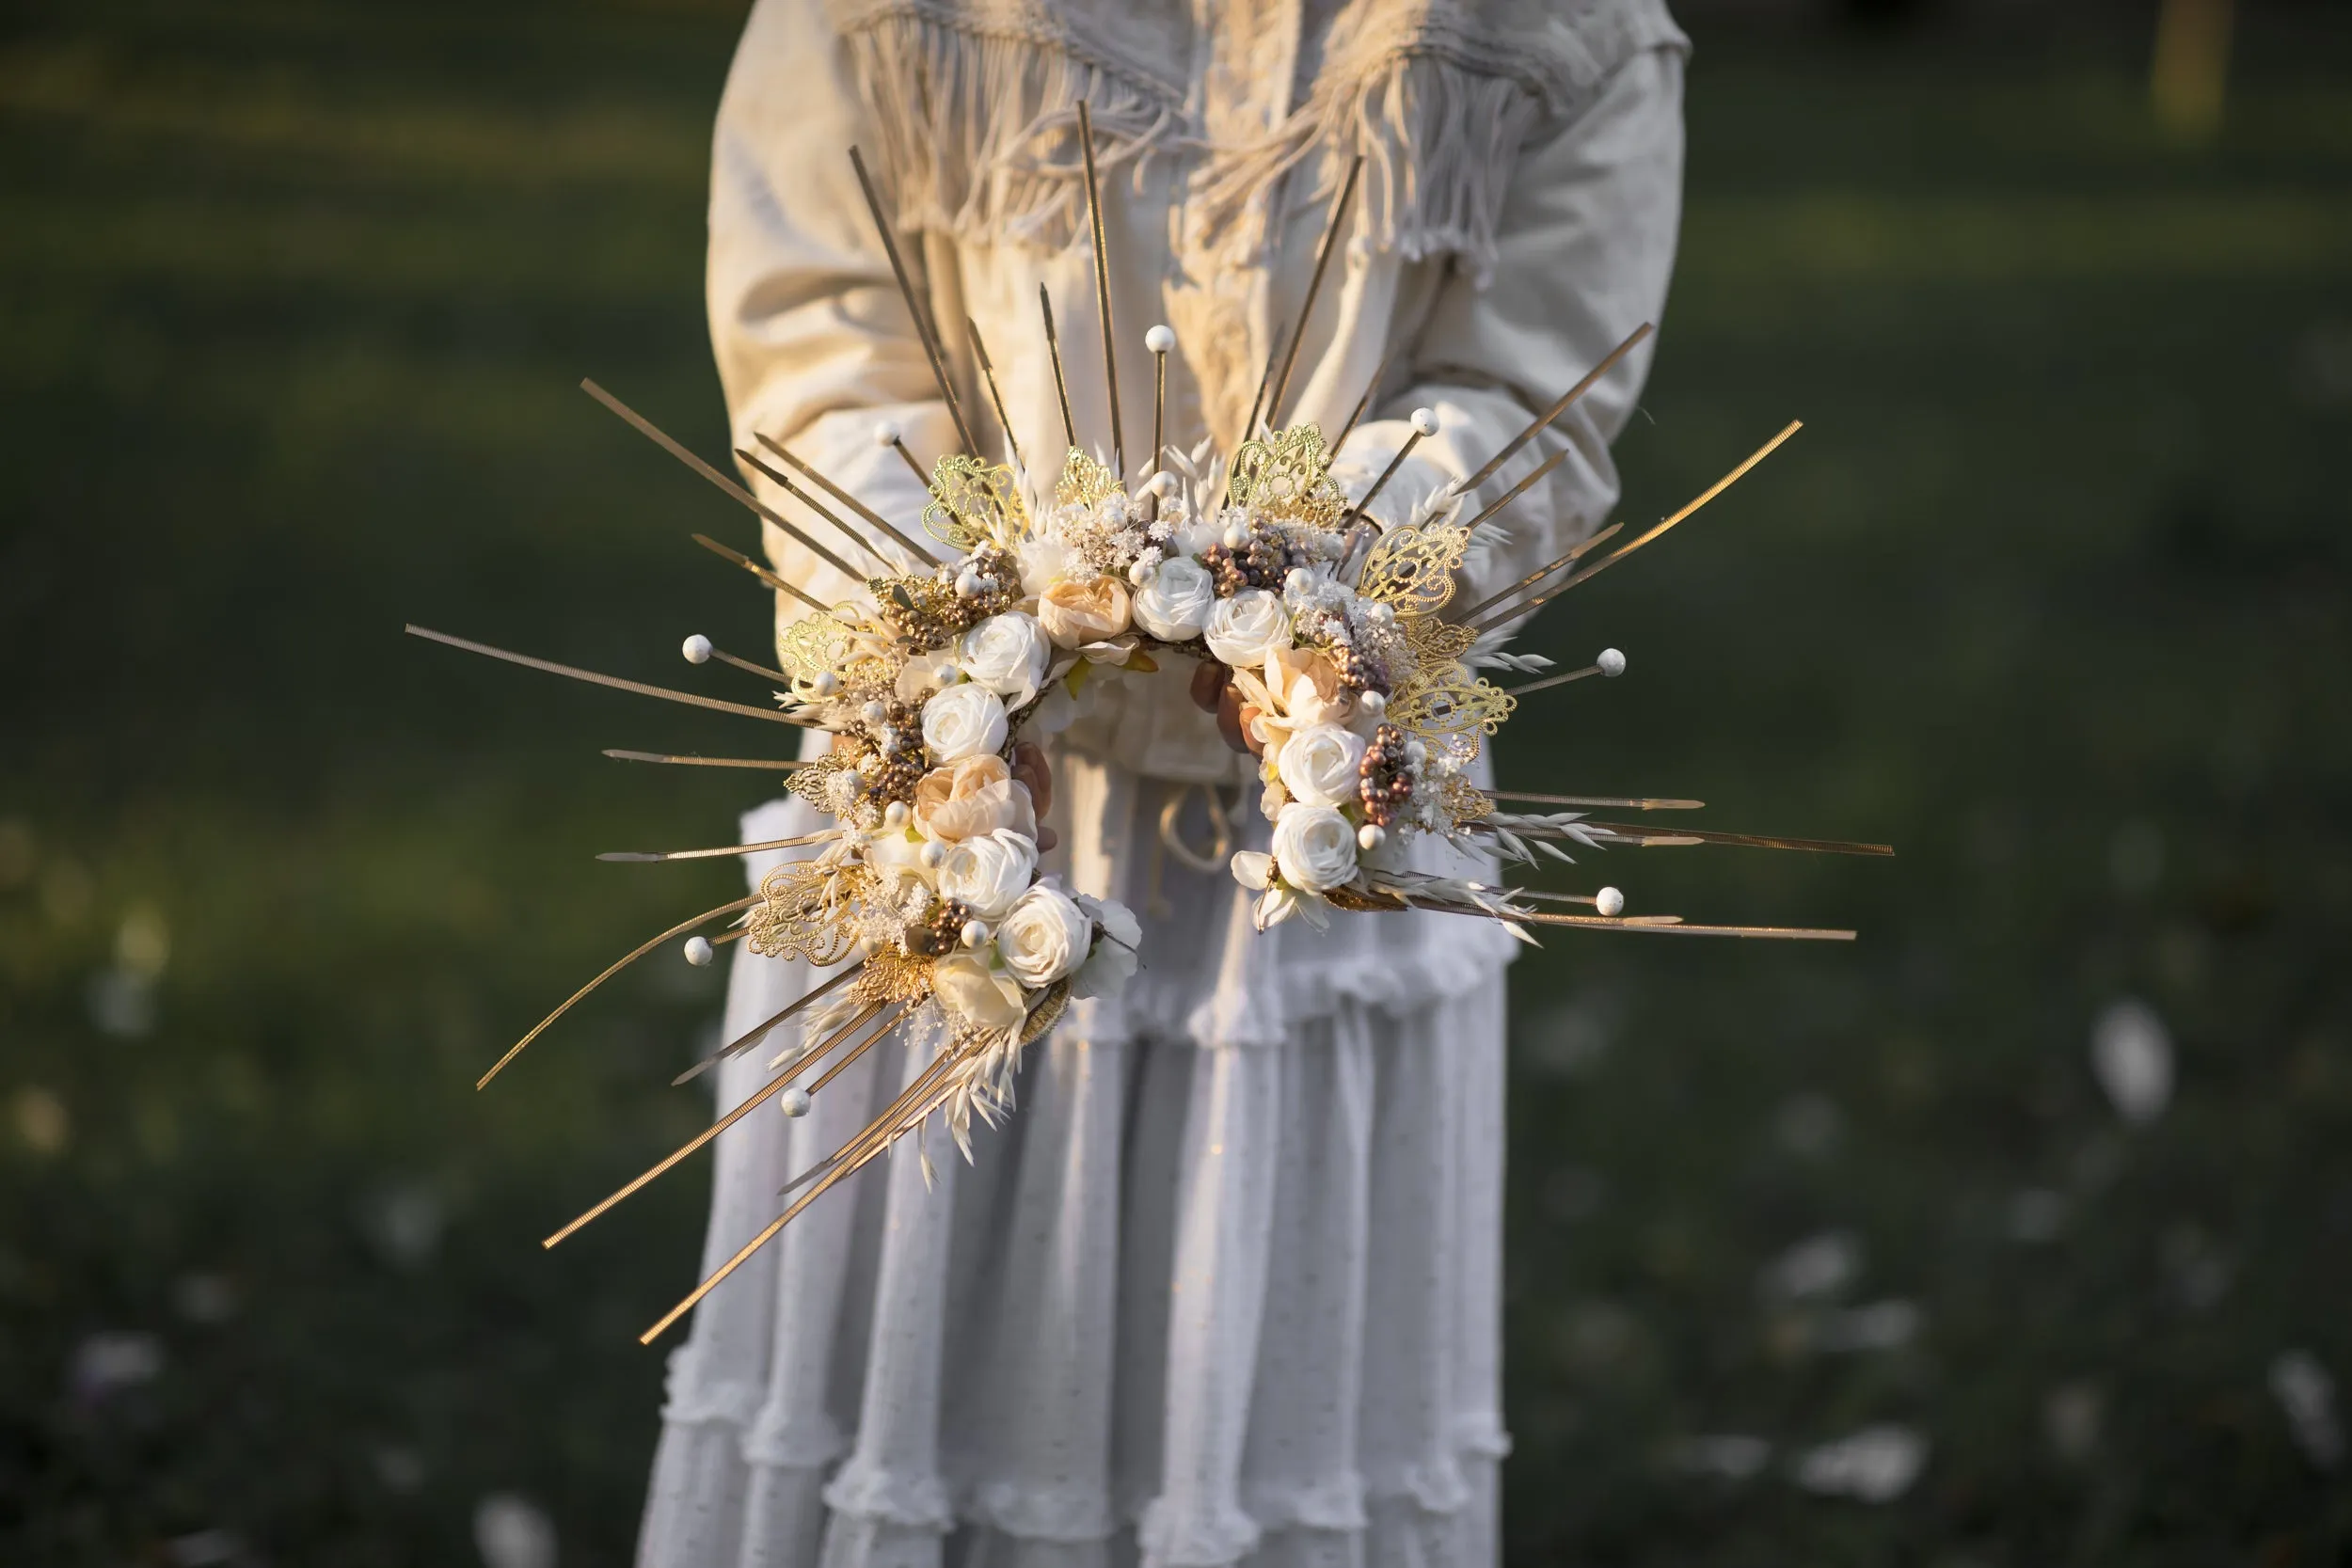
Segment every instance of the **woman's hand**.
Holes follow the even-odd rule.
[[[1220,734],[1232,751],[1251,755],[1263,755],[1263,745],[1249,732],[1239,693],[1232,683],[1230,667],[1220,662],[1203,659],[1196,668],[1189,690],[1193,701],[1202,711],[1216,715]]]
[[[1011,765],[1012,777],[1027,788],[1035,814],[1040,823],[1038,846],[1040,852],[1052,849],[1058,842],[1057,832],[1043,824],[1053,800],[1053,780],[1049,762],[1043,750],[1034,742],[1023,741],[1016,745]]]

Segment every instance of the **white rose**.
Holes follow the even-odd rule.
[[[1272,851],[1283,879],[1293,887],[1319,894],[1352,880],[1358,872],[1358,847],[1355,827],[1337,810],[1328,806],[1294,803],[1284,808],[1272,833]]]
[[[1262,667],[1271,652],[1291,647],[1290,614],[1278,596],[1262,590],[1248,590],[1216,603],[1206,620],[1204,630],[1209,648],[1219,660],[1233,667]]]
[[[1005,915],[1032,883],[1036,858],[1035,840],[1015,832],[1000,830],[952,845],[937,867],[937,887],[942,895],[969,907],[978,918],[993,922]]]
[[[1008,718],[1004,703],[995,692],[979,684],[961,684],[938,692],[926,702],[921,715],[924,744],[934,765],[950,763],[967,756],[999,752],[1008,736]]]
[[[1092,923],[1071,898],[1055,887],[1041,882],[1024,894],[997,927],[995,942],[1002,963],[1025,989],[1041,989],[1071,974],[1087,958],[1092,939]]]
[[[1021,984],[1009,974],[993,968],[984,957],[971,952],[959,952],[936,960],[932,968],[933,991],[949,1012],[977,1026],[990,1029],[1009,1029],[1022,1022],[1027,1014]]]
[[[1200,636],[1216,604],[1211,575],[1194,560],[1183,557],[1163,562],[1149,580],[1132,597],[1133,621],[1152,637],[1168,642],[1184,642]]]
[[[1005,613],[983,619],[962,635],[959,649],[959,662],[972,682],[1000,695],[1008,708],[1020,708],[1033,700],[1042,686],[1053,648],[1036,620],[1023,613]]]
[[[1363,738],[1338,725],[1327,722],[1311,724],[1294,733],[1279,752],[1278,766],[1281,783],[1292,797],[1311,806],[1338,806],[1357,799],[1359,780],[1359,768],[1367,745]]]

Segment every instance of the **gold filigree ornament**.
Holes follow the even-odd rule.
[[[1011,469],[961,454],[942,457],[934,468],[930,489],[932,498],[922,516],[927,532],[956,549],[967,552],[988,543],[1017,537],[1025,525],[1025,515]]]
[[[1059,505],[1091,507],[1101,502],[1119,488],[1119,478],[1108,467],[1073,446],[1068,451],[1064,467],[1056,488],[1056,498]]]
[[[1358,582],[1358,592],[1367,598],[1391,605],[1400,617],[1409,620],[1432,616],[1453,597],[1455,571],[1460,567],[1470,537],[1467,528],[1435,521],[1390,530],[1367,556]]]
[[[1248,506],[1262,516],[1328,529],[1334,527],[1346,509],[1346,496],[1327,473],[1321,431],[1314,424],[1304,424],[1243,443],[1232,460],[1227,499],[1229,504]]]
[[[1476,678],[1458,663],[1416,672],[1391,695],[1387,710],[1389,721],[1434,746],[1441,746],[1466,761],[1478,755],[1481,736],[1492,736],[1517,706],[1517,699],[1483,679]]]
[[[750,914],[747,946],[762,957],[799,958],[819,967],[837,961],[855,944],[853,918],[860,896],[871,887],[871,874],[855,865],[792,861],[770,873],[760,884],[760,902]]]
[[[778,633],[776,643],[779,669],[791,677],[792,695],[803,702],[818,700],[813,683],[818,675],[829,672],[848,677],[853,664],[877,657],[879,652],[858,627],[834,614],[811,614],[792,623]]]
[[[1468,779],[1457,773],[1446,778],[1441,787],[1440,804],[1455,832],[1489,816],[1494,809],[1494,802],[1470,784]]]
[[[1405,619],[1402,627],[1415,670],[1429,670],[1457,663],[1475,643],[1478,634],[1470,627],[1432,616],[1417,616]]]
[[[880,946],[868,958],[857,980],[852,984],[851,994],[859,1002],[917,1003],[930,995],[932,984],[932,959],[910,954],[896,946]]]

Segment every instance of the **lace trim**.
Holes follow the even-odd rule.
[[[1241,1559],[1255,1547],[1262,1534],[1256,1521],[1230,1502],[1191,1502],[1163,1496],[1151,1501],[1143,1510],[1137,1536],[1146,1561],[1153,1568],[1221,1568]]]
[[[1348,1470],[1295,1486],[1251,1486],[1245,1491],[1248,1512],[1264,1530],[1296,1526],[1341,1531],[1362,1530],[1370,1525],[1364,1505],[1364,1485],[1360,1475]]]
[[[957,1520],[946,1487],[936,1474],[899,1474],[858,1457],[851,1459],[824,1489],[823,1501],[835,1513],[945,1533],[953,1528]]]
[[[743,1456],[748,1463],[786,1468],[813,1468],[824,1466],[849,1450],[849,1441],[834,1422],[821,1411],[804,1415],[771,1402],[762,1406],[742,1441]]]
[[[1105,1488],[1080,1484],[1058,1487],[1037,1487],[1006,1481],[980,1484],[972,1498],[966,1516],[1016,1538],[1080,1544],[1107,1539],[1115,1533],[1118,1526]]]
[[[672,1352],[666,1363],[663,1403],[660,1414],[663,1421],[678,1425],[721,1423],[741,1428],[752,1423],[764,1400],[765,1388],[748,1380],[723,1374],[705,1378],[697,1346],[691,1342]]]

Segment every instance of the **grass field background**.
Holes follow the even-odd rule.
[[[1707,798],[1710,825],[1897,842],[1891,865],[1713,850],[1611,857],[1637,910],[1862,927],[1852,949],[1557,940],[1515,976],[1507,1528],[1515,1562],[2319,1565],[2352,1548],[2352,24],[2312,5],[2247,13],[2220,136],[2184,147],[2149,119],[2144,16],[1848,28],[1692,18],[1689,221],[1646,411],[1622,441],[1629,518],[1665,512],[1792,416],[1804,435],[1696,524],[1539,622],[1535,642],[1565,658],[1625,647],[1629,677],[1579,688],[1508,737],[1506,775]],[[705,1102],[660,1085],[714,1024],[717,979],[665,961],[633,971],[483,1096],[471,1081],[523,1023],[642,935],[731,895],[733,869],[598,866],[595,848],[716,841],[755,784],[603,762],[599,747],[730,749],[726,723],[480,665],[399,637],[407,619],[673,684],[685,632],[755,648],[765,611],[684,535],[739,520],[574,389],[590,373],[711,451],[721,423],[699,303],[706,138],[739,7],[253,4],[24,7],[0,26],[0,1558],[22,1563],[463,1563],[484,1497],[529,1498],[576,1565],[627,1561],[657,1418],[660,1360],[633,1338],[690,1276],[706,1194],[698,1172],[658,1186],[552,1255],[536,1239],[699,1125]],[[2094,1025],[2128,998],[2157,1022],[2172,1083],[2160,1115],[2124,1119],[2092,1070]],[[1923,1461],[1886,1501],[1822,1494],[1819,1447],[1874,1431]]]

